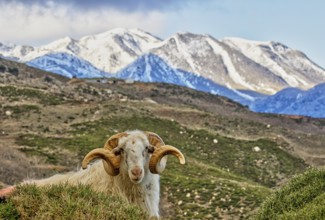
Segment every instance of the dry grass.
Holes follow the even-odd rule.
[[[137,207],[129,204],[114,196],[109,196],[94,192],[88,186],[74,186],[60,185],[38,188],[32,185],[26,185],[24,186],[19,186],[16,192],[4,203],[0,203],[0,219],[19,219],[23,220],[36,219],[60,219],[64,220],[73,219],[85,220],[92,219],[121,219],[130,220],[128,219],[141,220],[146,219],[147,215],[144,211]]]

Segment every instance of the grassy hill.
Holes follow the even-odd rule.
[[[20,186],[17,190],[7,202],[0,204],[0,219],[20,219],[24,220],[31,219],[78,219],[82,220],[91,219],[122,219],[126,220],[130,219],[139,220],[147,219],[147,214],[138,207],[129,204],[117,197],[104,195],[93,191],[88,186],[74,186],[58,185],[47,187],[38,188],[32,185],[28,186]]]
[[[324,131],[325,120],[306,118],[296,118],[252,113],[242,106],[224,98],[173,85],[154,83],[136,83],[130,84],[119,81],[97,82],[97,80],[71,80],[31,68],[21,64],[0,59],[0,65],[5,66],[6,71],[0,74],[0,118],[1,122],[0,133],[0,182],[7,184],[14,184],[26,178],[43,178],[59,172],[77,170],[85,154],[91,149],[103,146],[108,137],[117,132],[135,129],[149,130],[158,133],[166,143],[180,148],[188,161],[184,167],[177,164],[175,158],[170,157],[166,171],[161,175],[162,195],[162,214],[168,219],[204,219],[227,218],[248,218],[254,214],[265,198],[271,192],[273,187],[280,186],[293,176],[303,172],[310,165],[322,165],[325,154],[321,144],[325,142]],[[17,68],[13,75],[8,69]]]
[[[295,176],[290,182],[267,198],[267,199],[263,204],[254,218],[255,220],[264,219],[304,219],[308,220],[315,219],[325,219],[325,173],[325,169],[323,168],[321,169],[309,169],[306,173]]]

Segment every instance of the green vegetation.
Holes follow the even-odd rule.
[[[0,219],[20,219],[24,220],[33,219],[101,219],[122,219],[127,220],[129,219],[142,220],[147,218],[147,214],[139,208],[129,204],[114,196],[109,196],[93,191],[88,186],[76,186],[58,185],[39,188],[33,185],[27,185],[23,186],[19,186],[17,190],[6,203],[0,203]]]
[[[54,95],[37,89],[27,88],[20,88],[12,86],[0,86],[0,95],[8,97],[11,101],[16,101],[20,99],[18,98],[34,99],[39,100],[41,104],[48,105],[55,105],[62,104],[64,101],[63,97],[61,97],[58,95]]]
[[[17,117],[25,113],[32,112],[40,112],[40,107],[37,105],[14,105],[10,106],[3,106],[3,110],[5,111],[9,111],[13,113],[14,115],[12,116]]]
[[[169,199],[173,204],[177,204],[174,215],[170,219],[224,219],[230,216],[234,216],[242,218],[248,218],[258,205],[262,203],[264,197],[269,193],[269,189],[261,186],[241,177],[237,176],[218,168],[189,159],[184,167],[180,166],[174,159],[170,157],[167,169],[161,176],[162,185],[165,186],[165,192]]]
[[[306,173],[298,175],[292,179],[292,180],[270,196],[263,204],[254,218],[255,220],[264,219],[303,219],[307,220],[318,219],[325,219],[325,168],[321,169],[309,169]]]
[[[7,141],[13,147],[12,152],[4,154],[8,158],[20,158],[21,150],[32,164],[28,169],[24,166],[19,167],[34,178],[42,178],[56,173],[75,169],[90,150],[103,146],[108,137],[118,132],[136,129],[155,132],[161,136],[165,142],[178,148],[185,154],[187,164],[180,165],[175,157],[169,156],[166,170],[161,176],[162,213],[169,219],[246,219],[252,216],[271,192],[273,187],[281,185],[293,176],[303,172],[307,167],[304,161],[293,156],[289,153],[295,150],[295,145],[314,147],[315,143],[323,143],[322,132],[323,120],[310,119],[301,121],[270,115],[260,115],[249,113],[241,106],[228,100],[168,84],[157,84],[135,83],[131,85],[122,83],[108,84],[85,83],[81,85],[70,85],[46,75],[31,73],[27,76],[33,76],[33,81],[40,77],[38,83],[27,85],[25,80],[22,84],[9,85],[5,83],[0,86],[0,111],[4,113],[9,110],[13,114],[0,114],[6,125],[1,132],[1,146],[3,151],[7,151]],[[39,188],[22,186],[13,197],[5,203],[0,204],[0,219],[137,219],[137,216],[128,216],[129,208],[114,199],[93,192],[84,186],[74,187],[62,186]],[[270,212],[266,211],[267,202],[255,218],[266,219],[274,214],[274,219],[290,217],[287,210],[279,215],[274,211],[275,205],[271,204]],[[8,172],[0,174],[1,182],[12,184],[12,179],[19,183],[22,177],[14,177],[13,166]],[[310,201],[307,193],[300,200],[292,197],[293,202]],[[11,83],[24,77],[24,71],[19,68],[19,75]],[[107,90],[113,91],[112,95],[105,96]],[[129,101],[121,101],[122,96],[127,96]],[[303,125],[303,129],[295,130],[298,124]],[[319,208],[315,207],[315,214],[323,211]],[[156,103],[145,100],[151,96]],[[0,165],[6,165],[6,160],[0,160]],[[311,207],[301,205],[301,211]],[[114,204],[122,208],[115,211]],[[288,126],[284,126],[283,119],[288,122]],[[312,187],[317,187],[310,178]],[[6,73],[1,79],[7,80]],[[21,160],[15,160],[18,166]],[[81,203],[88,204],[82,208]],[[309,219],[306,213],[303,218]],[[317,197],[316,201],[325,197]],[[290,204],[290,200],[282,199]],[[305,192],[312,192],[311,188]],[[288,205],[283,204],[283,209]]]
[[[113,116],[90,122],[79,123],[71,125],[68,138],[60,138],[28,134],[20,136],[17,140],[17,144],[31,147],[22,149],[26,152],[46,157],[48,162],[56,164],[65,164],[65,158],[59,153],[63,149],[78,153],[78,157],[74,158],[76,163],[80,162],[85,154],[94,148],[102,147],[109,136],[119,131],[137,129],[154,131],[162,137],[166,143],[176,146],[185,154],[188,162],[185,166],[180,166],[174,157],[170,157],[167,170],[162,175],[162,184],[170,202],[177,205],[173,217],[177,219],[185,219],[190,216],[198,219],[221,218],[228,216],[238,216],[246,218],[263,202],[263,198],[269,193],[269,189],[258,185],[273,186],[283,178],[301,172],[305,167],[303,162],[278,148],[277,143],[264,139],[253,141],[245,141],[212,134],[204,130],[194,130],[183,127],[178,122],[157,118],[134,115],[122,117]],[[257,145],[261,149],[258,153],[252,149]]]
[[[75,134],[82,134],[77,139],[84,143],[79,147],[84,146],[85,153],[89,151],[89,147],[102,146],[106,138],[110,135],[114,134],[114,130],[122,131],[136,129],[153,131],[160,135],[166,143],[176,146],[184,152],[186,156],[201,161],[205,161],[209,164],[215,165],[224,169],[253,180],[268,186],[274,186],[276,181],[282,178],[281,175],[291,175],[301,172],[305,167],[302,161],[281,150],[276,143],[268,140],[262,139],[255,141],[247,141],[224,137],[219,135],[214,135],[204,130],[194,130],[185,128],[176,122],[169,120],[133,115],[129,117],[114,117],[97,121],[73,125]],[[261,152],[256,152],[252,149],[256,146],[260,146]],[[217,139],[217,143],[213,142]]]
[[[35,135],[23,135],[17,140],[17,144],[30,146],[37,150],[48,148],[50,152],[55,153],[54,149],[62,148],[77,152],[81,159],[83,156],[93,148],[102,147],[108,137],[114,134],[116,130],[120,131],[136,129],[153,131],[159,134],[163,138],[166,143],[176,146],[184,152],[187,157],[201,161],[205,161],[209,164],[215,165],[228,171],[255,181],[266,186],[273,186],[285,176],[296,174],[304,170],[305,166],[302,160],[298,159],[283,151],[277,145],[277,143],[265,139],[261,139],[254,141],[245,141],[231,138],[227,138],[219,135],[214,135],[204,130],[194,130],[183,128],[179,123],[168,120],[134,115],[129,117],[114,117],[91,122],[81,123],[72,125],[71,138],[58,138],[46,137]],[[260,152],[255,152],[253,148],[259,146]],[[217,143],[213,142],[217,139]]]
[[[18,68],[14,67],[12,68],[8,68],[8,72],[16,76],[18,76],[19,72]]]
[[[4,73],[6,70],[6,66],[2,65],[0,65],[0,73]]]

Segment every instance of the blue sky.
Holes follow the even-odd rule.
[[[164,39],[179,31],[193,32],[199,34],[209,34],[218,39],[226,37],[239,37],[251,40],[264,41],[277,41],[283,43],[292,48],[301,50],[316,63],[325,68],[325,18],[324,14],[325,4],[324,0],[209,0],[69,0],[0,0],[0,27],[1,31],[0,42],[6,43],[11,42],[19,44],[39,45],[44,44],[65,36],[70,36],[77,39],[83,36],[103,32],[116,27],[133,28],[140,28],[157,36]]]

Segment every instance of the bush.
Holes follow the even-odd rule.
[[[305,173],[297,176],[293,178],[290,182],[270,196],[262,205],[254,219],[301,219],[325,219],[325,169],[317,169],[310,169]]]
[[[6,71],[6,67],[2,65],[0,65],[0,73],[4,73]]]
[[[9,73],[10,73],[15,76],[18,76],[19,75],[19,71],[18,68],[14,67],[15,68],[10,68],[8,69]]]

